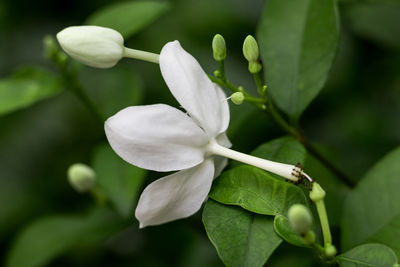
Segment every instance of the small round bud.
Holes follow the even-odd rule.
[[[78,163],[77,163],[70,166],[67,172],[68,174],[68,178],[69,182],[73,188],[77,191],[81,193],[89,191],[94,188],[96,180],[96,175],[92,168],[84,164]]]
[[[236,92],[232,94],[230,100],[231,98],[231,100],[234,104],[239,105],[243,103],[244,99],[244,94],[241,92]]]
[[[226,57],[226,44],[224,39],[221,34],[216,34],[213,39],[212,42],[213,56],[216,61],[221,61],[225,59]]]
[[[257,61],[251,61],[253,62],[249,62],[248,68],[250,73],[255,74],[261,71],[262,67],[261,63]]]
[[[306,207],[304,205],[300,204],[293,204],[289,209],[288,213],[288,217],[290,224],[295,232],[301,235],[305,235],[310,230],[312,223],[312,217],[310,213]]]
[[[57,34],[57,39],[64,51],[73,58],[80,62],[93,67],[102,68],[108,68],[113,66],[123,57],[124,49],[123,45],[124,41],[122,35],[118,32],[112,29],[98,26],[73,26],[64,29]]]
[[[215,70],[213,74],[214,74],[215,77],[220,78],[221,76],[221,72],[219,70]]]
[[[267,85],[263,85],[262,90],[262,91],[264,94],[267,90],[268,86]]]
[[[243,44],[243,53],[245,58],[250,62],[257,61],[259,57],[259,50],[257,42],[253,36],[249,35],[248,35],[245,40]]]
[[[305,235],[304,238],[304,242],[307,244],[311,244],[315,243],[316,237],[315,233],[313,231],[309,230]]]
[[[320,185],[316,182],[314,182],[312,186],[312,189],[309,195],[311,200],[314,202],[316,202],[324,199],[326,194],[325,192]]]
[[[328,257],[334,257],[337,253],[337,249],[331,244],[329,243],[325,245],[325,255]]]

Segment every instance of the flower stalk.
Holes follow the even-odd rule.
[[[272,161],[256,157],[229,149],[218,144],[215,140],[211,140],[207,147],[206,146],[206,151],[210,153],[232,159],[247,164],[260,168],[267,171],[281,176],[289,180],[296,182],[301,178],[302,173],[300,168],[296,166]]]
[[[133,49],[125,47],[124,46],[123,57],[124,57],[141,60],[153,63],[159,64],[159,54],[148,52],[140,50]]]

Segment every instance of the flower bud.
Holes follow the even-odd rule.
[[[315,233],[311,230],[310,230],[304,235],[303,239],[306,244],[311,244],[315,243],[316,237]]]
[[[245,58],[250,62],[254,62],[258,60],[259,56],[259,50],[257,42],[253,36],[249,35],[248,35],[245,40],[243,44],[243,53]]]
[[[216,61],[221,61],[225,59],[226,57],[226,44],[224,39],[221,34],[216,34],[213,39],[212,42],[213,56]]]
[[[334,257],[337,253],[337,249],[333,245],[329,243],[330,244],[326,244],[324,249],[325,251],[325,255],[328,257]]]
[[[305,235],[310,230],[312,223],[312,217],[310,213],[306,207],[304,205],[300,204],[293,204],[289,209],[288,214],[288,218],[290,223],[292,227],[295,232],[301,235]]]
[[[108,68],[113,66],[123,57],[124,49],[124,41],[122,35],[113,29],[96,26],[73,26],[64,29],[57,34],[57,39],[64,51],[73,58],[80,62],[93,67],[102,68]]]
[[[81,193],[89,191],[94,188],[96,180],[96,175],[92,168],[84,164],[78,163],[71,165],[68,170],[68,178],[69,182],[73,188],[77,191]]]
[[[316,182],[314,182],[312,186],[312,189],[309,195],[311,200],[314,202],[316,202],[324,199],[326,194],[325,192],[320,185]]]
[[[237,105],[239,105],[243,103],[244,99],[244,94],[241,92],[236,92],[232,94],[230,98],[233,103]]]

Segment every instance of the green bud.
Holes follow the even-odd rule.
[[[214,74],[215,77],[220,78],[221,76],[221,72],[219,70],[215,70],[213,74]]]
[[[310,231],[307,232],[303,238],[305,243],[307,244],[311,244],[315,243],[316,237],[315,233],[314,232],[310,230]]]
[[[314,182],[312,188],[312,189],[309,195],[311,200],[314,202],[316,202],[324,199],[326,194],[325,192],[320,185],[316,182]]]
[[[325,245],[325,254],[326,256],[332,258],[330,257],[334,257],[337,253],[337,249],[331,244],[329,243]]]
[[[224,39],[221,34],[216,34],[213,39],[212,42],[213,56],[216,61],[221,61],[225,59],[226,57],[226,44]]]
[[[253,62],[258,60],[259,56],[259,50],[257,42],[253,36],[249,35],[248,35],[245,40],[243,44],[243,52],[244,56],[249,62]]]
[[[249,63],[248,68],[250,73],[255,74],[261,71],[262,67],[261,63],[257,61],[252,61],[250,62]]]
[[[93,169],[88,166],[84,164],[78,163],[77,163],[70,166],[67,172],[68,174],[68,178],[69,182],[73,188],[77,191],[81,193],[89,191],[94,188],[96,181],[96,175]]]
[[[305,235],[310,230],[312,223],[312,217],[310,213],[306,207],[304,205],[300,204],[293,204],[289,209],[288,214],[288,218],[290,223],[292,227],[295,232],[301,235]]]
[[[243,103],[244,99],[244,94],[241,92],[236,92],[232,94],[230,98],[233,103],[237,105],[239,105]]]

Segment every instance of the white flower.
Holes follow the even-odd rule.
[[[131,164],[150,170],[161,171],[179,171],[151,183],[141,194],[135,214],[140,223],[140,227],[155,225],[190,216],[200,209],[208,194],[214,177],[218,176],[227,163],[227,157],[253,165],[275,173],[292,180],[298,180],[297,174],[293,174],[295,166],[260,159],[228,149],[231,145],[225,133],[229,123],[229,109],[225,94],[216,84],[212,83],[197,61],[181,47],[177,40],[166,44],[162,49],[159,59],[161,71],[163,77],[170,90],[181,106],[186,110],[187,114],[171,106],[160,104],[128,107],[107,120],[105,124],[105,130],[109,143],[118,155]]]
[[[57,34],[57,38],[63,50],[76,60],[93,67],[102,68],[108,68],[114,66],[124,55],[124,40],[121,34],[113,29],[96,26],[71,26],[61,31]]]

